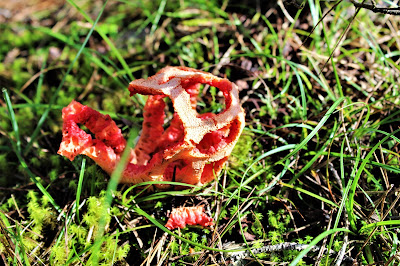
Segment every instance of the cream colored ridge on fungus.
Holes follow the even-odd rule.
[[[197,144],[202,140],[205,134],[222,128],[226,126],[238,116],[244,128],[244,111],[240,106],[238,90],[237,86],[233,83],[231,83],[232,88],[230,92],[230,97],[232,102],[230,107],[214,117],[202,120],[201,118],[197,118],[197,111],[191,107],[190,96],[182,87],[180,83],[180,79],[185,78],[185,79],[190,78],[196,75],[200,75],[211,80],[225,80],[209,73],[198,71],[185,71],[175,67],[164,67],[165,72],[159,73],[148,79],[139,79],[131,82],[129,87],[133,90],[137,90],[137,93],[142,94],[159,95],[163,94],[169,97],[173,102],[175,112],[178,114],[184,125],[186,134],[185,137],[185,141],[192,141]],[[144,86],[148,89],[143,89]]]

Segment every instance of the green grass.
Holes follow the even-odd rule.
[[[24,7],[24,21],[15,15],[7,19],[0,16],[0,85],[2,92],[0,103],[0,253],[7,265],[67,265],[208,264],[230,262],[240,254],[246,254],[242,262],[254,264],[289,263],[295,265],[347,263],[352,259],[360,264],[399,265],[399,191],[400,157],[399,153],[400,39],[397,34],[399,17],[377,14],[361,9],[357,12],[348,0],[335,3],[308,0],[303,9],[286,7],[294,22],[287,19],[279,6],[236,1],[90,1],[83,3],[71,0],[64,6],[50,5],[43,11],[36,5]],[[72,162],[58,155],[62,127],[61,110],[73,99],[111,116],[122,130],[131,146],[140,132],[145,97],[129,97],[127,86],[131,80],[149,77],[166,65],[183,65],[211,72],[237,83],[246,114],[246,127],[221,175],[213,182],[203,187],[180,184],[185,189],[168,191],[149,190],[154,181],[132,186],[118,184],[124,160],[110,177],[88,158],[79,156]],[[172,207],[203,205],[216,224],[208,228],[194,226],[172,231],[164,227]],[[218,95],[212,88],[198,105],[206,111],[219,112],[223,105],[217,101]],[[10,4],[7,8],[16,14],[22,11]],[[289,243],[296,245],[297,249],[289,249]],[[318,255],[321,248],[326,251]]]

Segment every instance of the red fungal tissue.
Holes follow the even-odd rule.
[[[170,230],[178,228],[183,228],[187,225],[200,225],[205,227],[213,225],[213,219],[204,213],[204,206],[198,206],[196,207],[184,207],[174,208],[171,213],[166,225],[165,226]]]
[[[140,137],[135,147],[130,150],[130,159],[121,176],[120,183],[136,184],[146,181],[174,181],[200,186],[211,181],[219,175],[242,131],[245,123],[245,114],[240,105],[237,86],[226,79],[215,76],[209,73],[185,67],[166,67],[147,79],[140,79],[132,81],[128,88],[132,96],[136,94],[149,95],[143,111],[144,120]],[[105,171],[111,175],[119,161],[126,146],[126,141],[121,131],[110,117],[77,102],[73,101],[62,110],[63,126],[63,136],[58,153],[72,160],[79,154],[86,155],[92,159]],[[199,114],[196,110],[197,101],[201,84],[206,84],[218,88],[222,93],[225,99],[225,109],[218,114],[210,113]],[[164,120],[166,119],[164,98],[170,98],[174,109],[173,117],[168,127],[164,128]],[[156,188],[169,189],[170,185],[156,184]],[[87,133],[78,126],[83,124],[92,134]]]

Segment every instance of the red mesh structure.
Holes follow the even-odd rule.
[[[184,207],[174,208],[171,213],[166,225],[165,226],[170,230],[178,228],[183,228],[187,225],[200,225],[205,227],[213,225],[213,219],[204,213],[204,206],[198,206],[196,207]]]
[[[219,174],[238,139],[244,127],[245,115],[240,105],[237,86],[226,79],[217,77],[212,74],[185,67],[166,67],[153,76],[146,79],[139,79],[131,82],[128,88],[132,95],[137,93],[149,96],[144,108],[144,118],[141,136],[135,147],[131,149],[129,162],[122,173],[120,182],[135,184],[145,181],[174,181],[196,185],[201,185],[211,181]],[[63,138],[58,153],[65,156],[71,160],[79,153],[90,157],[109,174],[114,170],[126,146],[126,142],[120,130],[108,115],[103,115],[96,111],[73,100],[63,111]],[[199,114],[196,110],[196,105],[201,83],[216,87],[221,91],[225,99],[225,109],[218,114],[211,113]],[[174,109],[174,115],[168,127],[164,129],[165,111],[164,97],[170,98]],[[83,124],[92,132],[95,138],[79,128],[78,124]],[[160,188],[169,187],[161,184],[156,186]]]

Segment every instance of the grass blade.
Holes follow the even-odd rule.
[[[48,198],[49,201],[58,212],[61,213],[62,209],[58,206],[53,198],[43,186],[39,181],[40,178],[36,177],[30,170],[24,159],[21,154],[20,144],[19,146],[18,144],[18,140],[16,145],[12,143],[16,154],[21,165],[27,173],[31,179],[42,193],[44,195]],[[15,118],[15,114],[13,110],[11,101],[6,89],[2,89],[3,93],[5,101],[6,101],[10,119],[12,123],[13,128],[16,135],[18,135],[19,140],[18,126],[17,122]]]
[[[15,115],[10,98],[8,93],[6,89],[4,87],[2,90],[4,99],[5,99],[7,107],[9,117],[11,121],[12,127],[15,135],[16,143],[16,149],[20,154],[21,150],[21,144],[19,130],[18,123],[17,123]],[[15,143],[13,142],[12,142],[13,144]]]
[[[354,178],[349,195],[349,207],[348,212],[350,224],[352,229],[355,231],[357,230],[356,223],[356,218],[354,212],[354,201],[355,193],[358,183],[359,180],[368,162],[373,155],[376,149],[378,149],[387,139],[391,137],[395,139],[394,135],[399,132],[400,132],[400,129],[396,129],[393,133],[388,134],[381,140],[376,144],[375,144],[362,161],[359,168],[358,167],[357,173]]]
[[[80,223],[79,212],[79,206],[80,198],[82,191],[83,178],[84,176],[86,164],[86,158],[83,158],[81,166],[81,169],[79,177],[78,186],[76,194],[76,200],[75,207],[76,215],[78,222],[79,223]]]
[[[95,21],[89,32],[77,53],[75,57],[69,65],[69,66],[63,78],[56,89],[49,102],[49,106],[48,106],[39,120],[39,121],[33,133],[32,134],[31,139],[28,144],[25,148],[23,154],[26,156],[40,132],[40,130],[42,126],[46,120],[52,107],[56,100],[58,96],[59,92],[64,85],[65,82],[68,75],[71,71],[74,65],[77,61],[85,47],[91,36],[103,12],[108,1],[109,0],[106,0]]]
[[[277,163],[281,163],[285,160],[291,157],[297,153],[299,151],[310,141],[329,118],[336,110],[336,109],[339,105],[345,99],[342,97],[335,101],[326,113],[321,120],[313,130],[302,142],[297,145],[296,145],[295,149],[291,152],[283,159],[282,159]],[[293,184],[295,180],[296,179],[292,179],[289,183],[289,184]]]
[[[324,232],[319,235],[314,239],[312,240],[307,248],[300,252],[298,256],[288,265],[290,266],[294,266],[298,265],[300,261],[303,257],[307,255],[307,253],[323,239],[331,234],[339,232],[345,232],[352,233],[350,230],[342,228],[335,228],[337,229],[332,229]]]

